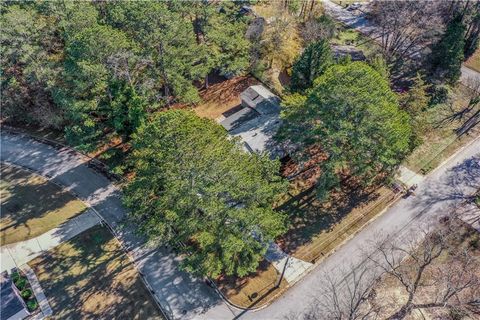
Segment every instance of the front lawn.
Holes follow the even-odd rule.
[[[321,205],[314,201],[312,203],[299,208],[295,216],[291,219],[292,223],[290,229],[280,242],[285,251],[295,257],[305,261],[314,263],[323,257],[327,256],[345,241],[359,231],[370,221],[386,208],[390,204],[395,200],[395,195],[389,188],[381,187],[369,193],[356,197],[351,195],[342,199],[333,200],[327,204]]]
[[[467,67],[477,71],[478,72],[480,72],[480,49],[477,49],[473,55],[465,62],[465,66],[467,66]]]
[[[0,183],[1,203],[1,213],[0,224],[1,246],[30,239],[42,234],[55,227],[67,220],[82,213],[86,208],[84,204],[69,193],[58,186],[48,181],[42,177],[25,170],[2,163],[1,170],[1,174],[2,178]]]
[[[160,312],[133,265],[126,255],[117,241],[105,227],[97,226],[84,232],[40,256],[28,263],[34,271],[38,278],[53,311],[52,319],[162,319]]]
[[[216,281],[218,287],[221,291],[228,299],[229,301],[238,306],[244,307],[257,308],[269,303],[280,293],[287,287],[287,283],[283,278],[278,287],[276,286],[278,282],[280,275],[273,265],[264,259],[258,267],[257,272],[245,277],[222,277]]]
[[[460,148],[472,140],[480,134],[480,129],[477,124],[465,134],[459,136],[456,131],[464,125],[470,117],[478,111],[478,105],[472,107],[470,111],[466,109],[469,102],[469,89],[459,83],[453,94],[451,103],[440,104],[428,109],[420,115],[428,125],[428,130],[425,131],[422,137],[423,143],[416,148],[405,161],[404,164],[410,169],[416,172],[425,174],[435,168]]]

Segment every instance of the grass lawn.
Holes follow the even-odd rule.
[[[29,264],[37,276],[53,311],[52,319],[162,319],[159,311],[131,262],[125,254],[116,240],[106,228],[97,226],[84,232],[33,260]]]
[[[478,110],[479,106],[473,107],[470,111],[465,113],[462,117],[458,116],[460,111],[464,110],[469,103],[468,94],[470,89],[462,85],[458,85],[453,96],[453,103],[438,105],[425,111],[421,116],[425,118],[429,126],[422,138],[423,144],[417,147],[404,163],[407,167],[416,172],[427,173],[436,167],[461,147],[469,142],[480,134],[480,129],[478,125],[472,128],[468,133],[458,137],[454,130],[459,128]]]
[[[389,189],[384,186],[367,195],[361,196],[357,198],[351,197],[348,202],[339,206],[336,205],[319,207],[315,202],[298,210],[302,210],[292,221],[292,225],[287,233],[280,241],[284,250],[295,257],[302,260],[313,263],[324,256],[326,256],[351,236],[362,229],[369,221],[389,205],[394,199],[394,193]]]
[[[252,77],[248,76],[240,76],[242,77],[237,77],[227,80],[220,80],[216,83],[211,84],[208,89],[202,90],[200,94],[203,101],[193,109],[197,114],[199,116],[215,120],[221,116],[227,111],[241,104],[240,93],[252,85],[258,84],[258,81]]]
[[[466,66],[477,71],[478,72],[480,72],[480,49],[477,49],[473,55],[465,62],[465,66]]]
[[[33,238],[44,233],[65,221],[83,212],[86,208],[84,204],[73,196],[56,185],[39,176],[22,169],[4,164],[2,162],[1,173],[2,178],[0,183],[1,203],[0,233],[1,245],[9,244]]]
[[[279,278],[279,274],[272,264],[265,260],[263,260],[260,264],[256,273],[250,275],[242,278],[234,277],[225,277],[221,278],[216,281],[218,287],[227,298],[233,303],[238,306],[245,307],[253,307],[257,308],[268,303],[286,289],[287,283],[283,278],[278,288],[275,287]]]

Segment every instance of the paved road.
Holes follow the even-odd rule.
[[[20,135],[15,135],[2,131],[1,138],[1,160],[25,167],[37,172],[41,175],[51,177],[53,181],[63,186],[77,195],[92,206],[107,221],[119,232],[121,238],[130,249],[145,278],[155,292],[156,296],[166,311],[175,318],[184,319],[192,318],[201,313],[213,305],[221,305],[222,301],[215,292],[201,281],[184,272],[179,271],[179,258],[165,250],[149,248],[143,239],[133,234],[133,228],[121,226],[122,220],[126,213],[120,198],[120,192],[110,181],[87,165],[87,158],[68,149],[62,149],[58,150],[45,144],[34,141],[27,137]]]
[[[394,237],[409,238],[416,225],[436,221],[443,214],[447,213],[480,187],[480,137],[469,145],[419,183],[416,196],[400,200],[380,217],[369,225],[333,254],[270,306],[259,311],[242,313],[229,307],[216,296],[214,292],[199,281],[178,270],[178,258],[159,250],[146,250],[144,244],[127,231],[123,231],[124,238],[135,238],[128,241],[136,253],[135,257],[148,281],[155,289],[155,294],[169,310],[172,314],[179,318],[218,319],[231,319],[238,315],[241,319],[281,319],[291,313],[306,309],[320,292],[325,274],[335,275],[346,264],[360,265],[364,256],[362,249],[367,248],[371,242],[380,233]],[[49,146],[33,141],[28,138],[3,132],[1,139],[1,159],[32,169],[43,175],[51,175],[54,181],[67,187],[89,202],[107,220],[117,224],[125,213],[119,198],[120,193],[107,179],[87,166],[83,157],[68,150],[57,150]],[[189,312],[182,317],[182,310]]]

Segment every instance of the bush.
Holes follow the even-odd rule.
[[[34,299],[30,299],[32,300],[28,300],[26,304],[27,304],[27,307],[29,311],[33,311],[37,309],[38,308],[38,304],[36,300]]]
[[[447,85],[434,85],[432,91],[432,96],[430,102],[430,107],[440,104],[448,102],[451,92],[451,88]]]
[[[28,300],[32,295],[32,291],[29,289],[25,289],[21,291],[21,295],[24,300]]]
[[[24,289],[27,284],[27,280],[25,278],[21,277],[19,277],[14,283],[15,285],[20,291]]]
[[[11,276],[13,282],[16,283],[20,278],[21,277],[19,272],[16,271],[12,273]]]

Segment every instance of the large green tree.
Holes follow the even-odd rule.
[[[242,276],[255,270],[266,249],[267,243],[286,230],[284,216],[271,208],[276,197],[286,187],[279,174],[279,162],[270,160],[266,155],[249,154],[243,150],[239,141],[230,139],[224,129],[211,120],[200,118],[190,111],[171,110],[159,114],[136,133],[133,142],[133,152],[130,159],[134,168],[135,176],[125,189],[124,202],[131,209],[130,217],[139,224],[140,230],[151,239],[168,243],[187,255],[183,266],[188,270],[203,275],[214,276],[225,274]]]
[[[64,110],[54,104],[54,96],[61,72],[62,46],[61,40],[56,34],[56,22],[27,5],[14,5],[1,8],[0,26],[1,102],[2,118],[6,118],[16,123],[24,123],[35,124],[60,129],[65,122]]]
[[[319,77],[329,66],[333,64],[333,56],[328,41],[322,38],[321,40],[311,43],[296,61],[293,66],[291,81],[291,87],[293,91],[302,91],[311,87],[315,79]]]
[[[354,62],[346,65],[334,65],[315,81],[314,87],[307,96],[295,95],[287,100],[288,104],[283,111],[284,123],[277,137],[292,147],[292,154],[300,161],[306,161],[305,155],[314,148],[319,149],[325,154],[326,159],[318,164],[322,173],[316,185],[319,197],[325,199],[333,189],[340,185],[341,176],[353,176],[367,186],[378,173],[390,173],[409,151],[411,132],[408,114],[400,110],[396,96],[390,89],[387,80],[364,62]]]
[[[120,136],[128,138],[142,122],[146,115],[146,102],[137,95],[131,78],[125,75],[135,62],[134,54],[138,50],[135,44],[121,31],[106,25],[96,24],[79,32],[67,42],[65,67],[64,72],[65,81],[57,100],[67,110],[72,123],[66,130],[67,137],[70,142],[87,150],[93,149],[108,133],[114,133]],[[127,54],[130,59],[123,71],[119,71],[123,67],[116,62]]]
[[[461,65],[464,59],[464,52],[465,42],[464,37],[465,31],[465,27],[460,16],[458,16],[450,21],[445,32],[440,40],[433,48],[433,69],[437,72],[437,76],[449,83],[453,84],[459,80],[461,73]]]

